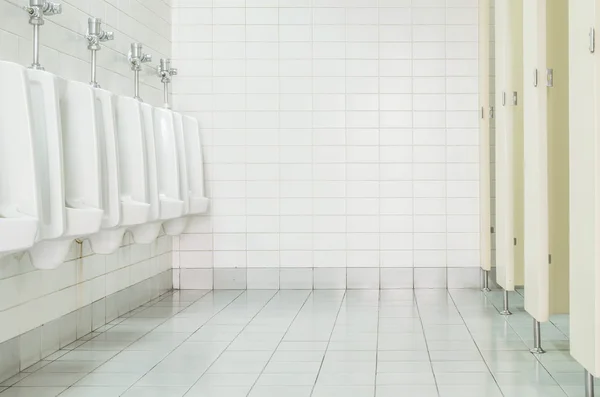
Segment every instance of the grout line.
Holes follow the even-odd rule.
[[[146,309],[139,311],[139,309],[145,305],[141,305],[106,323],[101,327],[111,326],[99,333],[90,339],[83,339],[87,336],[97,332],[93,331],[79,338],[53,353],[50,355],[53,355],[63,350],[66,352],[53,360],[46,360],[43,358],[39,361],[31,365],[27,368],[25,370],[43,361],[49,361],[49,363],[28,374],[28,375],[24,377],[10,386],[11,387],[15,386],[19,382],[35,373],[39,372],[39,370],[52,363],[59,361],[61,357],[74,351],[82,345],[95,339],[121,323],[128,318],[131,318],[128,315],[134,312],[140,312]],[[174,294],[173,289],[160,296],[159,295],[160,301]],[[72,349],[66,349],[64,348],[78,342],[84,342]],[[101,365],[103,365],[126,349],[125,347],[109,359],[102,363]],[[148,334],[146,333],[135,341],[128,345],[129,346]],[[74,384],[67,387],[62,393],[76,384]],[[92,373],[97,367],[93,371],[86,373],[85,377]],[[24,371],[20,371],[14,376],[16,376]],[[80,378],[76,383],[84,378]],[[203,295],[200,299],[209,293]],[[87,350],[78,350],[82,352]]]
[[[173,314],[155,327],[151,329],[142,336],[129,344],[117,354],[111,358],[111,360],[116,357],[120,354],[127,350],[127,348],[143,338],[162,325],[176,316]],[[239,298],[245,292],[240,290],[240,293],[235,297],[226,305],[220,310],[207,320],[208,321],[225,309]],[[135,386],[135,384],[150,372],[164,360],[164,358],[160,361],[149,370],[138,378],[138,379],[123,392],[124,393],[130,389]],[[191,304],[198,302],[203,299],[209,295],[214,295],[214,291],[209,291],[203,295]],[[189,339],[195,332],[192,332],[189,337],[184,340],[169,353],[165,357],[165,359],[169,355],[178,347]],[[61,394],[75,385],[77,382],[61,393]],[[199,330],[204,324],[198,328]]]
[[[218,360],[228,349],[240,335],[250,324],[262,311],[280,292],[276,291],[273,294],[256,313],[246,324],[231,341],[214,360],[206,369],[200,376],[189,388],[184,394],[184,396],[188,394],[192,389],[202,378]],[[243,291],[243,294],[247,294],[247,291]],[[196,332],[201,328],[200,326]],[[190,337],[195,333],[194,332]],[[241,294],[237,297],[241,296]]]
[[[569,394],[564,390],[563,385],[558,382],[554,377],[552,373],[548,370],[541,359],[543,355],[531,354],[539,363],[546,371],[549,375],[555,382],[558,387],[562,390],[565,395]],[[508,318],[503,319],[506,323],[512,330],[521,340],[525,347],[525,349],[530,349],[526,342],[521,335],[515,328],[509,320]],[[501,311],[491,298],[490,301],[498,313]],[[564,352],[567,350],[556,350],[559,351]],[[513,317],[511,316],[505,316],[508,317]],[[552,386],[554,385],[549,385]]]
[[[313,397],[315,389],[318,382],[319,376],[321,373],[325,359],[327,356],[329,346],[333,337],[333,333],[334,333],[338,318],[347,296],[347,290],[344,291],[342,298],[340,301],[340,306],[336,315],[335,320],[333,324],[328,342],[322,359],[312,388],[309,397]]]
[[[374,396],[377,397],[377,381],[378,375],[379,353],[379,344],[380,330],[381,308],[381,300],[382,290],[377,291],[378,295],[377,310],[377,340],[375,350],[375,373],[374,392]]]
[[[431,359],[431,354],[430,352],[424,325],[422,319],[421,314],[419,308],[417,295],[415,290],[413,288],[413,294],[414,304],[417,310],[417,314],[420,322],[424,339],[430,366],[435,385],[438,395],[440,394],[439,390],[439,386],[437,381],[435,372],[433,367],[433,363]]]
[[[302,311],[306,304],[313,295],[315,293],[312,291],[305,291],[308,292],[306,297],[296,314],[290,322],[288,327],[281,338],[279,342],[273,351],[273,352],[265,364],[265,365],[261,371],[253,384],[248,392],[247,396],[249,396],[263,374],[266,368],[279,348],[279,347],[284,340],[289,331],[293,325],[295,321]],[[278,296],[279,294],[282,292],[278,292]]]
[[[471,338],[471,340],[475,345],[481,357],[493,379],[499,390],[503,397],[504,393],[497,380],[495,375],[491,369],[479,346],[475,340],[471,331],[452,295],[450,290],[448,290],[447,293],[461,319]],[[496,315],[496,313],[493,314]]]

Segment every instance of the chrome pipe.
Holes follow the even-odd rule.
[[[40,70],[44,70],[44,68],[40,65],[39,60],[39,50],[40,42],[39,40],[40,26],[39,24],[35,24],[34,26],[33,24],[33,61],[31,67],[33,69]]]
[[[141,97],[140,96],[140,92],[139,88],[140,84],[139,74],[139,70],[135,70],[134,73],[134,98],[140,101],[142,101]]]
[[[97,84],[96,69],[97,57],[96,50],[92,50],[91,53],[91,81],[90,83],[93,87],[98,88],[100,87],[98,83]]]

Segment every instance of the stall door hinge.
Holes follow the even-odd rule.
[[[553,73],[553,69],[549,68],[548,70],[547,68],[547,87],[554,87],[554,80]]]
[[[489,118],[492,119],[494,118],[494,108],[495,107],[491,106],[489,108]]]
[[[590,53],[594,53],[595,51],[595,28],[591,27],[589,33],[589,49]]]
[[[494,227],[491,227],[490,230],[492,234],[496,231],[495,230]]]
[[[548,256],[548,263],[551,264],[552,262],[552,257],[550,253]]]
[[[517,238],[514,238],[514,246],[518,245],[517,244]]]

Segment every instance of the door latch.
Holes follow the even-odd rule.
[[[548,70],[547,68],[547,87],[554,87],[554,80],[553,73],[553,69],[549,68]]]

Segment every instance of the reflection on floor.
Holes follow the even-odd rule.
[[[114,396],[139,397],[396,397],[528,397],[583,396],[583,370],[568,354],[568,318],[561,317],[541,327],[547,354],[537,357],[527,352],[532,344],[532,320],[523,310],[522,296],[511,292],[511,309],[515,315],[504,318],[498,310],[502,303],[502,292],[494,291],[485,296],[478,290],[417,290],[353,291],[175,291],[132,312],[69,346],[0,385],[0,397],[29,396],[34,397],[110,397]]]

